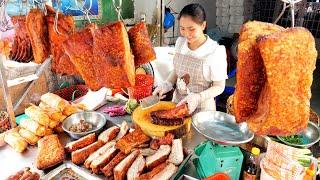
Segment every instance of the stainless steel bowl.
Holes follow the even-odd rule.
[[[77,139],[94,132],[99,132],[103,127],[106,123],[106,119],[104,115],[102,113],[94,111],[83,111],[85,112],[80,112],[73,114],[64,120],[63,124],[62,125],[63,130],[69,134],[72,138]],[[85,121],[90,123],[93,124],[93,129],[89,131],[85,132],[75,132],[69,131],[70,127],[74,124],[79,123],[81,119],[85,120]]]
[[[297,134],[301,136],[303,140],[302,144],[295,144],[285,141],[282,137],[278,136],[277,137],[280,141],[290,146],[298,147],[303,148],[308,148],[315,144],[316,143],[320,140],[320,131],[317,125],[310,121],[309,122],[307,128],[303,131]]]
[[[220,144],[229,145],[237,145],[249,142],[253,139],[254,135],[249,129],[246,123],[237,124],[234,116],[222,112],[216,111],[205,111],[207,112],[202,112],[195,114],[192,118],[192,123],[194,127],[197,131],[208,139]]]

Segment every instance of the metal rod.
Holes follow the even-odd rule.
[[[294,7],[295,9],[294,2],[291,6],[291,18],[292,24],[291,22],[291,27],[295,27],[295,11]]]
[[[7,84],[7,80],[5,72],[4,64],[3,63],[6,59],[5,55],[1,53],[0,56],[0,79],[2,87],[3,96],[6,104],[6,108],[9,115],[11,128],[17,127],[16,126],[16,124],[14,111],[11,98],[9,91],[8,85]]]

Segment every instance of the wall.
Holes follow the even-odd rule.
[[[159,1],[157,0],[134,0],[134,19],[139,22],[141,14],[145,14],[146,16],[146,23],[151,24],[157,23],[156,22],[156,16],[158,8],[157,7],[157,1],[160,3],[160,0]]]
[[[186,0],[182,1],[176,0],[172,0],[170,4],[169,5],[172,9],[178,13],[180,12],[185,5],[192,3],[197,3],[201,4],[204,8],[206,12],[207,18],[207,29],[210,29],[215,27],[216,9],[216,0]],[[174,44],[174,43],[176,39],[179,35],[179,26],[177,18],[176,21],[174,31],[174,35],[172,31],[173,29],[174,28],[170,28],[165,34],[165,38],[166,36],[168,38],[166,43],[169,44]],[[171,1],[169,0],[164,0],[164,4],[166,4]],[[176,19],[178,15],[179,14],[175,14]]]
[[[182,0],[184,1],[178,0],[172,0],[170,4],[169,5],[172,9],[178,13],[179,13],[184,6],[191,3],[200,3],[205,9],[207,16],[208,29],[214,28],[215,26],[216,8],[215,4],[216,0]],[[136,21],[141,19],[140,18],[141,14],[144,13],[146,14],[146,22],[149,24],[155,24],[156,22],[156,16],[158,8],[160,8],[160,5],[157,5],[157,2],[160,3],[160,0],[134,0],[134,16]],[[179,35],[179,26],[177,18],[175,22],[174,34],[173,32],[173,28],[170,28],[164,35],[166,40],[165,44],[174,44],[174,43],[176,39]],[[162,0],[163,7],[171,0]],[[178,16],[176,13],[175,15],[176,19]]]

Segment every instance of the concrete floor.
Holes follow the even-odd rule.
[[[312,90],[311,107],[312,109],[320,115],[320,60],[318,59],[316,70],[314,71],[313,78],[313,82],[311,90]],[[228,79],[226,83],[227,86],[234,86],[235,82],[236,82],[236,78],[234,77],[235,78]]]

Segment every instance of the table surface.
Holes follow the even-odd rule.
[[[35,161],[37,153],[37,146],[33,146],[29,145],[27,150],[22,153],[15,152],[9,145],[5,146],[0,148],[0,179],[5,179],[9,176],[26,167],[30,167],[32,171],[36,171],[42,176],[44,175],[54,168],[53,168],[46,172],[35,169]],[[183,143],[185,148],[192,150],[200,143],[206,139],[200,134],[192,127],[190,132],[183,139]],[[128,115],[125,116],[111,117],[105,114],[106,118],[113,124],[120,125],[122,122],[124,120],[131,124],[131,117]],[[192,162],[193,156],[186,165],[184,174],[197,178],[196,172]],[[59,137],[62,143],[65,144],[72,140],[66,134],[62,133]],[[110,102],[98,110],[98,111],[102,111],[105,106],[110,106]]]

